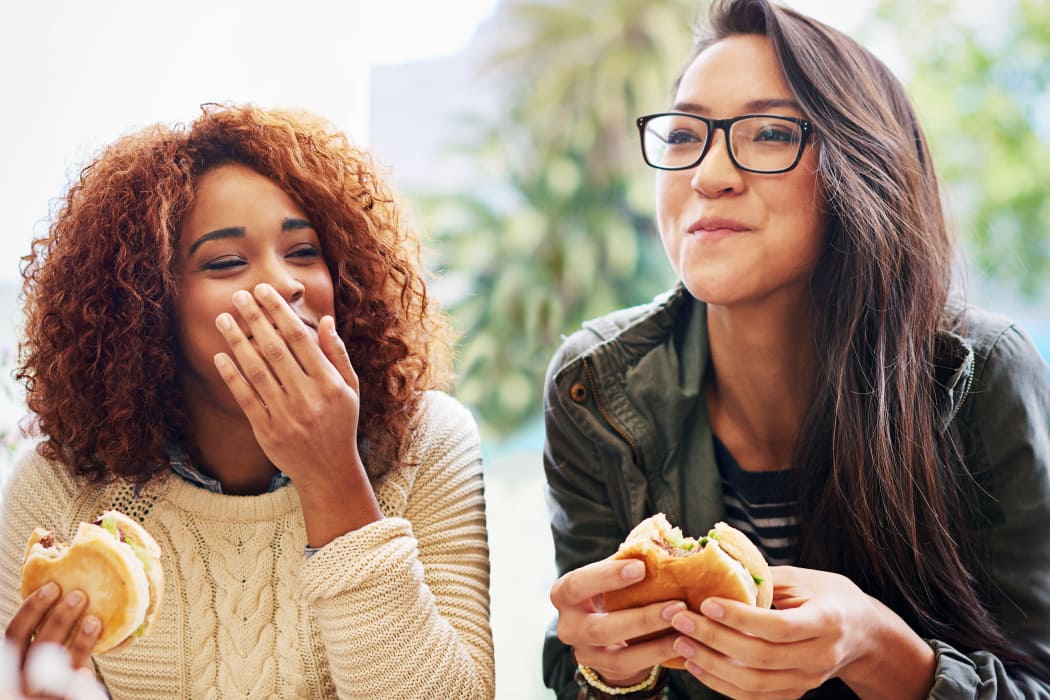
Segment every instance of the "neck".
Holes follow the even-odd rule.
[[[238,416],[224,411],[213,403],[205,402],[197,406],[191,399],[191,415],[190,437],[195,446],[201,463],[193,464],[197,469],[220,482],[224,493],[235,495],[252,495],[266,492],[272,478],[277,471],[256,440],[250,424],[243,415]]]
[[[814,338],[815,316],[809,302],[775,304],[768,301],[761,304],[729,307],[709,306],[707,317],[711,363],[705,389],[712,429],[742,467],[755,472],[790,468],[798,430],[812,399],[817,371],[817,358]]]

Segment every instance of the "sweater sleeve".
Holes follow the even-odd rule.
[[[20,571],[27,540],[34,528],[41,527],[57,533],[68,541],[70,528],[69,516],[74,492],[72,480],[63,472],[34,452],[30,451],[20,458],[6,485],[2,499],[0,538],[0,621],[5,629],[21,603],[20,586]]]
[[[936,639],[930,642],[937,656],[935,684],[930,696],[937,700],[1011,698],[1050,698],[1050,538],[1050,409],[1050,372],[1029,338],[1014,326],[1001,333],[977,371],[964,414],[975,475],[987,492],[982,511],[987,532],[977,539],[985,543],[982,553],[983,565],[990,579],[990,609],[1014,649],[1032,659],[1027,668],[985,651],[962,651]]]
[[[479,436],[470,412],[449,397],[431,394],[425,426],[417,432],[418,448],[411,451],[419,461],[404,517],[390,517],[335,539],[308,560],[303,566],[304,597],[310,605],[327,650],[331,672],[340,697],[430,697],[491,698],[494,694],[494,663],[489,617],[489,566]]]

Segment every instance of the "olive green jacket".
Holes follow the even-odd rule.
[[[550,364],[545,393],[546,442],[544,460],[558,575],[611,555],[634,524],[660,510],[686,532],[702,532],[725,515],[702,386],[707,361],[706,308],[680,286],[649,304],[622,310],[593,321],[567,339]],[[954,368],[944,385],[952,408],[947,420],[956,420],[968,469],[986,496],[980,506],[983,525],[963,524],[992,580],[983,593],[993,615],[1016,646],[1050,667],[1050,372],[1029,338],[1006,319],[970,309],[965,315],[965,335],[946,334],[938,339],[945,356],[937,361]],[[930,698],[1050,698],[1050,684],[983,651],[965,653],[937,640],[929,640],[937,655],[936,682]],[[553,623],[543,649],[544,681],[563,698],[577,697],[572,652],[555,637]],[[670,685],[672,698],[720,698],[683,672],[673,672]],[[853,697],[840,683],[838,697]]]

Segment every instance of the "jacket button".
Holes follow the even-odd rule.
[[[570,390],[570,395],[573,401],[577,403],[582,403],[586,401],[588,397],[588,392],[586,387],[581,383],[574,383]]]

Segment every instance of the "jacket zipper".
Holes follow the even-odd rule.
[[[584,359],[583,364],[590,388],[596,407],[609,426],[623,439],[628,443],[631,448],[633,461],[636,466],[640,467],[642,463],[640,451],[635,443],[623,428],[615,421],[611,417],[600,400],[591,368],[589,359]]]
[[[975,362],[971,361],[971,367],[958,402],[957,402],[949,419],[946,425],[950,425],[960,411],[965,400],[969,393],[973,379],[975,368]]]

